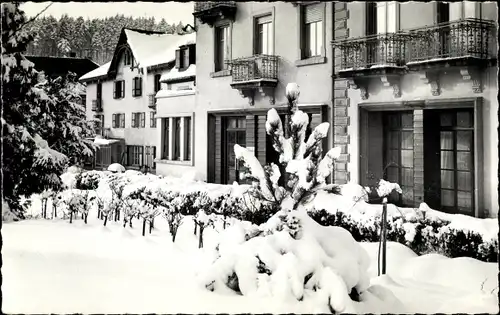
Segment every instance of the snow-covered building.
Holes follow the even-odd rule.
[[[221,2],[196,2],[194,8],[197,41],[196,80],[196,127],[194,165],[201,177],[209,182],[226,184],[240,181],[240,165],[236,162],[233,147],[238,144],[253,151],[261,163],[276,161],[278,157],[266,132],[265,126],[267,111],[275,107],[283,118],[287,102],[284,91],[288,83],[295,82],[300,86],[299,107],[310,116],[310,128],[328,120],[331,115],[333,80],[331,76],[333,65],[332,47],[329,43],[333,37],[333,2],[290,3],[282,2],[246,2],[225,1]],[[329,131],[329,137],[324,142],[325,146],[331,146],[333,132]]]
[[[157,150],[159,129],[157,124],[156,93],[163,88],[168,89],[171,85],[161,83],[161,77],[171,71],[175,72],[176,61],[179,57],[176,53],[179,47],[190,43],[194,44],[194,35],[175,35],[143,30],[124,28],[121,33],[112,60],[98,68],[80,77],[80,81],[86,83],[86,105],[88,119],[97,120],[97,143],[102,148],[96,153],[96,167],[105,167],[113,163],[119,163],[129,168],[140,169],[146,167],[150,170],[156,167],[154,160],[157,154]]]
[[[391,201],[400,205],[413,207],[424,201],[432,208],[448,212],[483,217],[497,217],[499,208],[498,197],[498,128],[497,37],[496,30],[498,23],[497,8],[495,2],[392,2],[335,2],[335,55],[334,112],[335,144],[345,145],[346,150],[336,168],[344,170],[342,181],[351,181],[369,186],[381,178],[400,184],[404,194]]]

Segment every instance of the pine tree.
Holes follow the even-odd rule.
[[[61,185],[59,176],[62,172],[66,162],[67,157],[49,147],[47,142],[40,135],[45,126],[39,123],[39,118],[45,113],[50,112],[50,105],[53,100],[38,83],[39,75],[33,67],[34,65],[23,56],[28,44],[32,41],[32,36],[27,33],[24,27],[27,23],[25,14],[19,7],[20,3],[7,3],[2,5],[2,132],[2,141],[3,157],[2,172],[3,196],[8,203],[11,210],[22,216],[19,200],[20,196],[35,193],[39,193],[47,189],[54,189]]]
[[[325,122],[317,126],[306,141],[305,136],[309,120],[309,116],[297,107],[298,98],[300,93],[295,82],[287,85],[288,112],[289,116],[286,133],[290,136],[286,138],[282,122],[276,110],[274,109],[269,110],[266,125],[267,134],[272,138],[274,148],[279,155],[279,162],[281,166],[281,172],[279,166],[273,163],[262,167],[254,154],[238,145],[234,147],[236,157],[243,161],[247,172],[243,173],[244,178],[250,180],[252,184],[248,192],[252,197],[264,203],[269,203],[276,209],[282,208],[289,210],[295,210],[301,205],[311,200],[319,190],[338,192],[338,187],[334,185],[327,185],[326,180],[333,170],[333,164],[340,154],[340,148],[332,148],[322,159],[322,141],[327,135],[329,123]],[[277,185],[283,170],[287,173],[288,181],[284,187]]]

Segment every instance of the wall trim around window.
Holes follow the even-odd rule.
[[[298,57],[294,64],[297,66],[304,66],[318,64],[326,63],[326,33],[328,29],[326,24],[327,18],[327,11],[326,2],[313,1],[304,4],[300,4],[296,6],[297,12],[297,34],[298,50],[297,48]],[[322,16],[323,30],[322,39],[323,43],[322,46],[321,55],[307,58],[303,58],[302,52],[304,35],[303,34],[303,10],[306,5],[322,4]]]
[[[184,113],[167,114],[160,116],[155,117],[160,120],[160,129],[164,129],[161,119],[176,118],[187,118],[187,117],[191,118],[191,124],[190,128],[191,130],[190,134],[191,134],[190,140],[191,148],[191,159],[187,161],[173,160],[163,158],[155,159],[154,162],[161,164],[181,165],[188,166],[193,166],[195,165],[194,161],[195,157],[195,127],[194,129],[195,123],[195,115],[194,112]],[[164,147],[163,146],[163,138],[161,138],[161,144],[160,148]],[[162,152],[160,152],[158,156],[162,157]],[[157,126],[158,129],[158,123]]]
[[[227,18],[225,19],[219,20],[215,22],[212,28],[212,37],[214,45],[213,46],[212,70],[209,77],[214,78],[228,76],[230,76],[232,73],[230,69],[226,69],[219,71],[215,71],[215,67],[216,45],[216,30],[218,27],[227,26],[229,29],[229,53],[228,60],[232,60],[233,40],[232,41],[233,35],[233,21]]]
[[[361,117],[361,111],[392,111],[396,110],[400,111],[407,110],[449,109],[470,108],[474,108],[474,175],[475,173],[474,184],[475,189],[474,196],[474,217],[485,217],[483,181],[484,174],[482,165],[477,161],[483,161],[483,124],[482,111],[483,97],[470,97],[468,98],[451,98],[435,99],[412,101],[382,102],[367,102],[358,104],[358,117]],[[360,136],[357,144],[361,152],[363,147],[363,137]],[[358,134],[362,136],[362,122],[358,121]],[[362,162],[360,156],[359,168]]]
[[[271,15],[272,31],[273,40],[272,43],[273,47],[272,48],[273,55],[277,55],[276,48],[276,33],[275,31],[276,27],[275,18],[276,16],[275,11],[275,6],[271,7],[271,8],[254,11],[252,15],[252,30],[251,28],[252,34],[251,33],[252,43],[252,54],[255,55],[257,47],[256,46],[256,32],[257,20],[262,17],[266,16]]]

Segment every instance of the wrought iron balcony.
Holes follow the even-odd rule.
[[[388,33],[386,34],[380,34],[334,42],[333,45],[340,50],[341,59],[340,66],[342,72],[363,71],[370,68],[375,69],[394,67],[402,67],[405,63],[406,39],[406,35],[397,33]]]
[[[463,19],[463,20],[448,22],[429,27],[414,29],[409,31],[408,52],[408,66],[420,63],[444,62],[451,63],[461,62],[461,64],[472,62],[485,62],[496,57],[496,43],[495,26],[492,21],[473,19]]]
[[[92,100],[92,111],[98,112],[102,112],[102,101],[99,99],[95,99],[97,100]]]
[[[148,97],[148,107],[152,109],[156,109],[156,105],[155,94],[149,94]]]
[[[230,66],[232,77],[231,87],[240,90],[244,97],[252,96],[250,102],[253,106],[253,92],[257,89],[262,93],[271,96],[271,103],[274,104],[274,89],[277,85],[278,81],[278,65],[279,57],[274,55],[267,55],[262,54],[235,59],[225,62]]]
[[[205,23],[213,27],[214,22],[220,19],[228,18],[234,20],[236,12],[236,1],[208,1],[206,2],[195,2],[193,16],[199,19],[201,23]]]

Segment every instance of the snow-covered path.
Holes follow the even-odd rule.
[[[102,227],[102,222],[93,215],[86,226],[80,219],[71,224],[67,221],[35,220],[4,224],[2,228],[3,242],[3,311],[9,313],[246,313],[311,313],[316,311],[309,304],[292,301],[280,302],[270,299],[245,297],[233,294],[215,294],[198,287],[194,274],[205,258],[197,248],[197,240],[193,233],[192,223],[188,221],[180,230],[175,245],[171,242],[167,229],[161,219],[156,224],[156,229],[145,237],[141,236],[142,227],[136,219],[134,229],[121,227],[121,222],[109,222],[107,227]],[[468,267],[462,271],[463,276],[453,280],[461,285],[451,285],[438,279],[434,282],[422,278],[422,273],[429,274],[426,268],[435,265],[435,272],[441,272],[439,268],[449,268],[450,263],[445,259],[418,257],[401,244],[389,243],[388,276],[376,277],[376,244],[363,244],[372,259],[372,283],[391,289],[406,307],[408,313],[463,312],[477,313],[482,312],[496,313],[498,301],[493,294],[483,294],[479,287],[484,275],[495,278],[496,272],[495,265],[474,261],[449,260],[456,265],[454,269]],[[497,286],[494,278],[483,286],[488,290]],[[207,230],[207,247],[209,242],[211,232]],[[377,310],[365,310],[372,313]]]

